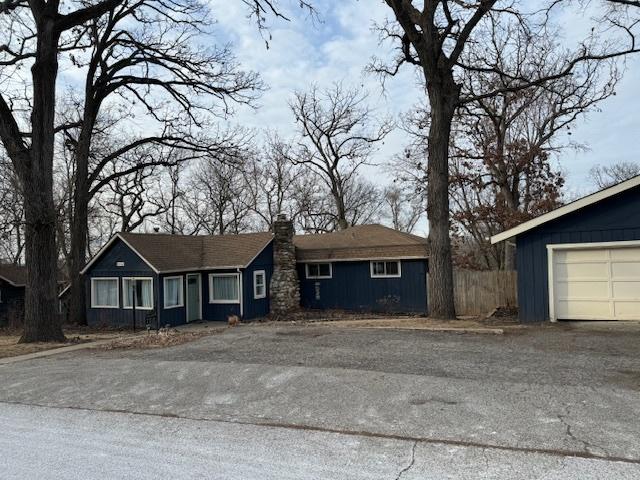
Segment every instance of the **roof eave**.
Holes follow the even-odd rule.
[[[500,233],[491,237],[491,244],[495,244],[514,237],[546,223],[606,199],[640,185],[640,175],[628,180],[591,194],[540,216],[532,219],[506,231]]]

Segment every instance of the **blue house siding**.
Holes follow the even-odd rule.
[[[549,319],[547,244],[578,243],[590,243],[640,240],[640,188],[636,187],[542,225],[518,236],[516,240],[517,250],[518,290],[519,312],[520,320],[524,322],[544,321]]]
[[[16,287],[0,278],[0,326],[6,326],[9,320],[9,315],[13,312],[19,312],[23,310],[24,306],[25,287]]]
[[[243,319],[247,320],[267,316],[270,310],[269,293],[269,285],[273,272],[273,243],[270,243],[251,263],[243,272]],[[266,294],[265,298],[259,299],[254,299],[254,271],[265,270]]]
[[[91,267],[89,271],[85,276],[86,288],[87,322],[91,326],[102,326],[107,325],[117,327],[129,327],[133,325],[133,310],[122,308],[123,302],[122,277],[149,277],[153,279],[154,297],[154,310],[156,310],[159,303],[158,277],[152,269],[134,252],[121,240],[117,240],[111,246]],[[101,277],[115,277],[119,279],[118,285],[119,291],[119,308],[91,308],[91,278],[99,278]],[[144,329],[146,316],[150,313],[154,313],[153,310],[144,310],[136,309],[136,326]],[[124,262],[124,266],[118,267],[117,262]]]
[[[426,276],[427,260],[403,260],[401,266],[401,278],[370,278],[370,261],[340,262],[332,262],[332,279],[307,279],[304,264],[298,264],[298,271],[301,287],[301,303],[304,308],[317,309],[339,309],[369,312],[426,313],[427,309]]]

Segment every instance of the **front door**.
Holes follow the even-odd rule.
[[[189,322],[202,319],[201,284],[201,274],[188,274],[187,277],[187,318],[187,322]]]

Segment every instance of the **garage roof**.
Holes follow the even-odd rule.
[[[494,244],[516,236],[548,222],[591,205],[640,185],[640,175],[630,179],[594,193],[574,201],[545,214],[523,223],[513,228],[491,237],[491,243]]]

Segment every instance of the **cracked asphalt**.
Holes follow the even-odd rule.
[[[259,479],[478,479],[640,479],[640,330],[592,332],[542,328],[501,336],[283,325],[279,326],[246,326],[176,347],[154,350],[82,351],[0,366],[0,475],[3,479],[172,478]]]

